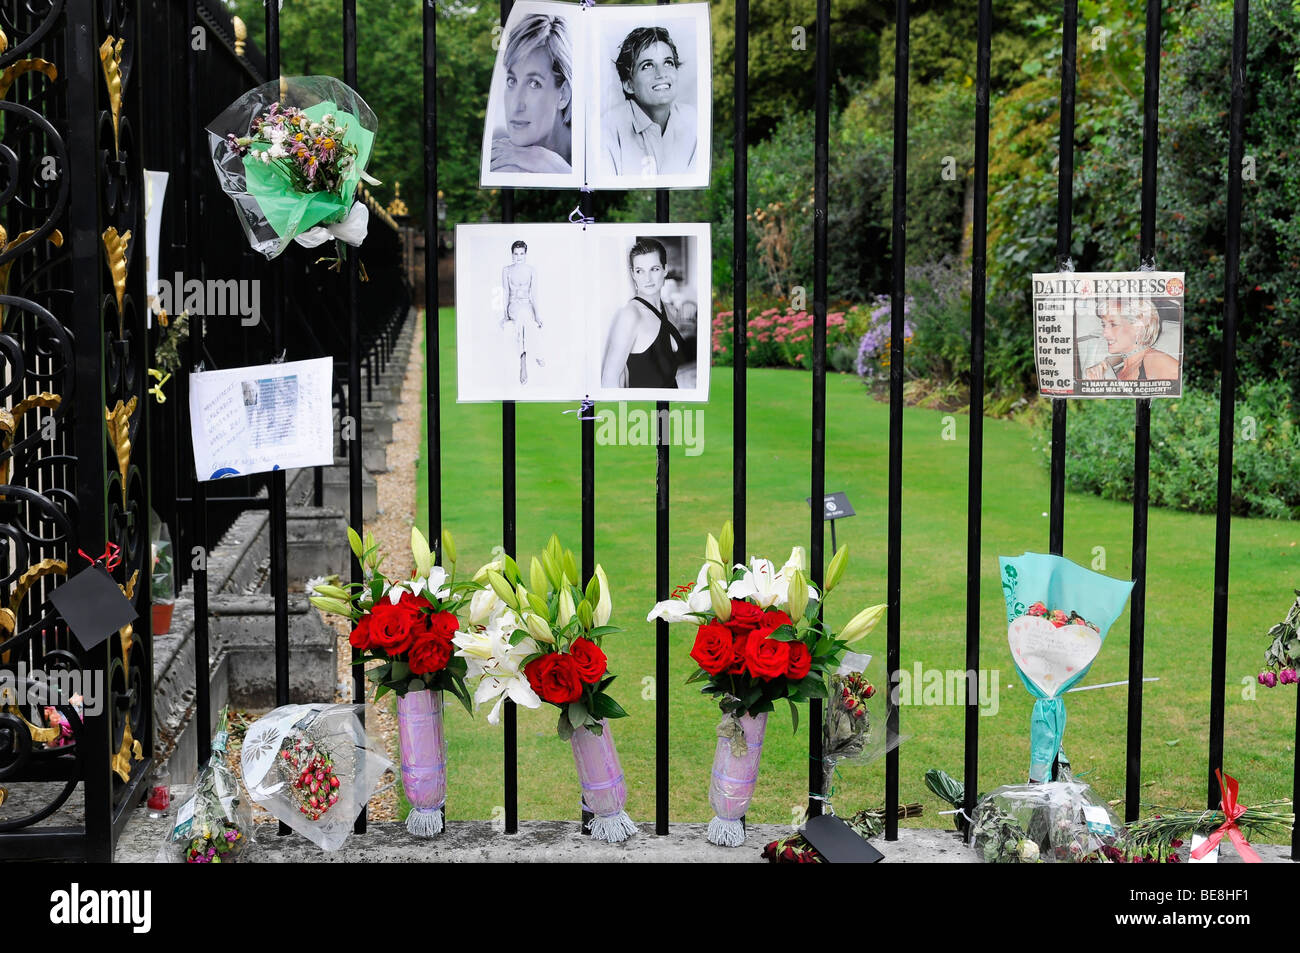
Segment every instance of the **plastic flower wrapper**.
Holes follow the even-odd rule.
[[[338,79],[325,76],[285,77],[282,97],[280,80],[261,85],[240,97],[207,127],[214,166],[224,191],[231,197],[251,248],[274,259],[294,240],[310,248],[332,238],[359,246],[365,237],[368,215],[365,204],[353,200],[360,181],[378,183],[364,172],[372,151],[377,124],[375,114],[359,95]]]
[[[824,775],[821,799],[827,814],[835,814],[830,801],[838,768],[843,763],[865,765],[873,762],[900,744],[905,737],[887,732],[882,711],[884,697],[867,679],[865,672],[872,656],[846,652],[835,672],[828,677],[828,691],[823,714],[823,740],[822,751]],[[872,708],[876,708],[877,721],[881,727],[873,729]]]
[[[973,819],[973,848],[981,861],[989,863],[1048,863],[1107,862],[1109,850],[1123,837],[1123,827],[1108,806],[1084,782],[1070,781],[1003,786],[987,794],[978,802]]]
[[[284,823],[326,851],[338,849],[351,833],[355,820],[368,801],[380,777],[393,766],[380,747],[368,740],[360,717],[365,706],[346,704],[285,705],[260,718],[247,732],[241,754],[241,770],[251,798]]]
[[[1031,762],[1029,779],[1034,782],[1050,781],[1053,762],[1066,761],[1062,747],[1066,718],[1063,694],[1084,677],[1100,650],[1111,625],[1122,612],[1134,583],[1114,579],[1086,569],[1060,556],[1026,553],[1019,557],[1000,557],[1003,591],[1007,609],[1008,637],[1013,661],[1025,687],[1036,699],[1031,716]]]
[[[241,789],[238,779],[228,765],[226,751],[228,739],[228,709],[222,709],[219,729],[211,743],[211,757],[197,778],[194,794],[179,807],[172,827],[160,853],[160,858],[175,862],[198,863],[229,863],[234,861],[251,840],[253,825],[250,806]]]

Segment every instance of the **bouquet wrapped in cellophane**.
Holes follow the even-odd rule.
[[[222,710],[218,731],[212,740],[210,759],[197,777],[194,794],[179,806],[176,817],[159,859],[192,863],[232,863],[249,843],[253,829],[251,810],[241,790],[239,781],[227,763],[228,708]]]
[[[283,705],[262,717],[248,730],[241,753],[241,769],[250,797],[281,821],[326,851],[338,849],[350,833],[355,821],[372,794],[379,779],[393,765],[379,746],[368,741],[361,719],[364,705],[338,704]]]
[[[368,213],[365,203],[354,201],[359,182],[379,183],[364,171],[371,155],[377,124],[375,114],[359,95],[343,82],[329,76],[300,76],[263,84],[240,97],[208,126],[212,159],[223,190],[233,201],[250,246],[270,259],[279,256],[292,240],[311,248],[331,239],[359,246],[367,233]]]

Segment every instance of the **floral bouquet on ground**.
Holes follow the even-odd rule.
[[[1123,836],[1123,827],[1108,806],[1084,782],[1070,781],[1003,786],[982,797],[976,806],[973,821],[973,847],[979,860],[989,863],[1052,863],[1109,862],[1112,851]]]
[[[609,581],[599,564],[584,590],[577,581],[580,577],[574,557],[553,535],[539,558],[532,557],[526,582],[517,562],[503,553],[475,576],[489,586],[471,599],[469,631],[456,635],[457,654],[469,664],[468,678],[478,680],[474,701],[479,704],[496,700],[488,721],[496,724],[502,701],[507,697],[528,708],[538,708],[543,700],[561,710],[556,728],[561,738],[570,741],[581,785],[583,808],[595,816],[587,825],[592,835],[612,843],[621,841],[637,831],[625,810],[627,790],[608,720],[626,716],[625,710],[606,692],[616,676],[609,674],[603,639],[622,630],[608,624],[612,610]]]
[[[350,87],[331,76],[301,76],[267,83],[241,96],[208,126],[213,161],[224,191],[233,199],[250,246],[270,259],[282,253],[292,239],[309,248],[333,238],[351,245],[360,245],[367,233],[368,213],[364,203],[353,200],[360,181],[379,184],[364,172],[373,148],[377,120],[372,110]]]
[[[333,583],[314,584],[310,601],[323,611],[347,617],[354,625],[349,642],[360,654],[353,664],[368,665],[365,676],[376,685],[376,702],[391,690],[397,697],[404,791],[413,807],[406,820],[408,831],[419,837],[442,833],[446,786],[446,745],[443,727],[443,691],[452,692],[469,711],[472,703],[465,683],[466,661],[456,656],[453,639],[461,626],[457,615],[481,586],[473,582],[455,583],[455,547],[449,533],[443,533],[443,551],[452,568],[450,576],[442,566],[435,566],[428,542],[418,529],[412,528],[411,545],[414,568],[409,579],[389,578],[379,570],[384,559],[369,532],[364,540],[349,528],[349,543],[362,566],[365,582],[344,587]],[[319,766],[308,771],[311,775],[321,770]]]
[[[1259,683],[1271,688],[1277,685],[1297,684],[1300,679],[1297,674],[1300,664],[1300,590],[1296,590],[1296,599],[1284,620],[1271,628],[1268,633],[1272,641],[1265,653],[1265,667],[1258,677]]]
[[[1295,822],[1294,807],[1291,801],[1284,799],[1248,807],[1238,802],[1238,784],[1236,779],[1219,771],[1218,775],[1222,796],[1220,809],[1198,811],[1157,809],[1157,813],[1129,824],[1122,840],[1115,846],[1113,859],[1122,862],[1179,862],[1178,848],[1190,841],[1190,858],[1197,861],[1217,862],[1219,843],[1225,835],[1245,862],[1260,862],[1260,858],[1249,845],[1247,838],[1261,836],[1284,837],[1290,834]]]
[[[647,618],[698,626],[691,657],[700,665],[687,682],[704,682],[702,693],[716,697],[722,712],[709,797],[716,814],[709,826],[709,841],[717,845],[738,846],[745,840],[743,818],[755,789],[767,716],[781,699],[788,701],[794,726],[798,724],[797,704],[812,698],[828,698],[827,678],[836,671],[850,645],[867,635],[883,615],[884,604],[862,610],[836,637],[819,617],[823,594],[808,582],[806,559],[801,547],[794,548],[789,559],[779,570],[767,559],[754,558],[748,567],[730,563],[733,535],[729,521],[718,538],[708,534],[705,559],[694,584],[681,587],[673,598],[657,604]],[[844,546],[834,556],[826,573],[825,593],[837,586],[847,564],[848,550]],[[845,732],[844,742],[851,745],[853,732]]]
[[[328,852],[339,848],[346,840],[381,776],[393,766],[379,745],[368,740],[361,718],[364,705],[318,704],[280,706],[261,718],[248,729],[241,752],[241,772],[250,797],[282,822]]]
[[[221,712],[219,729],[212,741],[210,759],[198,776],[194,794],[178,808],[176,819],[165,847],[167,858],[188,863],[232,863],[249,842],[252,825],[251,811],[241,792],[239,782],[227,763],[226,752],[228,737],[228,707]]]

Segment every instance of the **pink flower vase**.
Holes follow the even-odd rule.
[[[768,712],[753,716],[748,715],[737,718],[729,714],[724,716],[719,728],[708,798],[716,814],[708,828],[708,840],[717,846],[738,847],[745,841],[745,827],[742,819],[748,810],[756,785]]]
[[[405,795],[412,807],[406,821],[407,831],[416,837],[433,837],[444,830],[443,811],[446,793],[446,766],[447,752],[443,721],[443,692],[425,689],[406,693],[397,699],[402,781]]]
[[[626,813],[627,788],[619,758],[608,722],[602,719],[600,735],[585,728],[576,729],[569,738],[581,787],[583,808],[595,816],[586,824],[591,835],[611,843],[621,842],[637,831],[636,825]]]

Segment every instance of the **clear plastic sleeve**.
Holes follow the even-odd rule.
[[[1102,848],[1113,847],[1123,834],[1123,827],[1108,805],[1083,782],[1071,781],[1002,786],[984,796],[975,807],[972,844],[979,860],[990,863],[1071,863],[1108,861]]]
[[[377,127],[376,115],[360,96],[343,82],[329,76],[297,76],[264,84],[242,95],[207,126],[213,163],[223,190],[232,199],[250,247],[269,258],[276,258],[295,238],[318,226],[344,224],[353,208],[355,193],[369,160]],[[255,120],[268,114],[274,104],[300,109],[314,120],[333,114],[349,128],[343,143],[358,150],[354,159],[344,172],[338,190],[303,192],[275,186],[275,178],[268,178],[258,162],[249,167],[244,153],[232,146],[230,137],[247,138]],[[355,235],[344,239],[353,245],[361,242]]]
[[[275,817],[326,851],[336,850],[346,841],[355,821],[372,794],[378,781],[393,765],[379,747],[369,742],[360,716],[365,706],[346,704],[283,705],[264,716],[248,730],[241,753],[241,768],[250,797]]]
[[[223,712],[221,729],[213,739],[210,759],[198,775],[192,795],[178,804],[176,814],[160,851],[159,860],[192,863],[229,863],[235,861],[252,840],[254,828],[250,806],[237,778],[227,762],[226,746],[227,742],[226,716]]]

